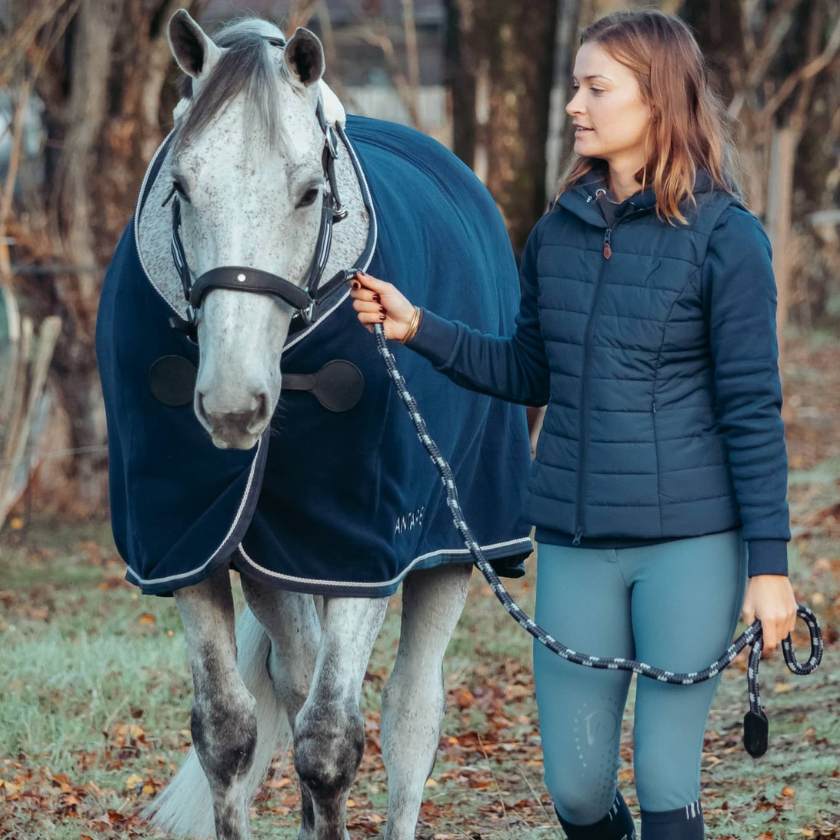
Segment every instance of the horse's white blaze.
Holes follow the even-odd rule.
[[[302,284],[316,247],[324,185],[322,162],[323,138],[315,113],[319,87],[304,88],[283,82],[282,52],[276,48],[277,99],[283,128],[277,145],[271,143],[262,125],[252,117],[244,92],[228,104],[209,129],[199,134],[171,161],[170,174],[186,190],[189,200],[181,199],[182,238],[187,259],[195,278],[219,266],[239,266],[262,270]],[[219,289],[209,292],[199,312],[198,331],[201,354],[196,396],[196,415],[218,446],[247,449],[252,447],[270,422],[281,392],[280,359],[293,314],[289,306],[267,296]],[[247,428],[226,423],[227,416],[253,412],[259,399],[265,399],[266,407]],[[299,206],[306,193],[317,188],[321,195],[309,206]]]

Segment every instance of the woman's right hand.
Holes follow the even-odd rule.
[[[358,314],[359,321],[372,333],[375,322],[382,324],[387,338],[402,341],[407,332],[414,316],[415,308],[394,285],[357,270],[356,279],[351,284],[351,296],[354,301],[353,306]]]

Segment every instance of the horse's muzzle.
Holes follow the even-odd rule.
[[[267,392],[262,391],[252,394],[249,408],[239,411],[226,411],[215,409],[211,398],[200,392],[196,392],[195,411],[199,420],[211,434],[214,445],[220,448],[250,449],[255,444],[270,420],[269,397]]]

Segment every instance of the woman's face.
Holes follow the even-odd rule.
[[[574,95],[565,108],[576,125],[574,150],[581,155],[604,159],[614,165],[626,162],[628,166],[642,167],[646,161],[645,141],[651,119],[650,107],[643,101],[635,74],[626,66],[612,58],[599,44],[588,42],[581,46],[576,57],[573,81]]]

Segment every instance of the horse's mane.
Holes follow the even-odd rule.
[[[243,91],[248,91],[247,116],[262,122],[272,148],[283,147],[283,135],[278,105],[277,86],[280,76],[270,50],[285,46],[285,35],[279,27],[269,21],[246,16],[223,25],[213,36],[214,42],[225,51],[207,81],[201,88],[184,117],[175,126],[174,151],[175,155],[203,130],[222,109]],[[178,90],[183,98],[192,100],[194,92],[191,76],[184,75]]]

